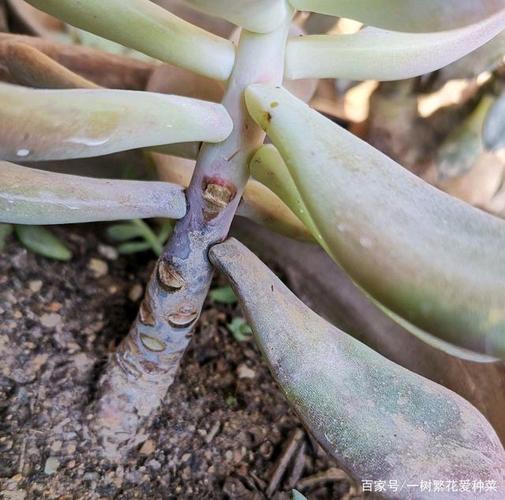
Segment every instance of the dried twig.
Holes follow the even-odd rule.
[[[277,489],[293,457],[299,448],[304,437],[304,432],[298,428],[292,432],[282,453],[274,465],[272,475],[266,491],[266,496],[271,497]]]

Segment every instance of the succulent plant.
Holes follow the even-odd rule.
[[[502,498],[505,493],[505,452],[494,430],[476,409],[455,393],[393,363],[310,311],[247,249],[234,240],[225,241],[235,213],[245,215],[287,235],[319,244],[380,309],[413,335],[441,350],[479,362],[505,358],[505,223],[431,187],[380,152],[315,111],[287,89],[290,80],[327,78],[397,80],[415,77],[442,68],[489,42],[505,28],[504,1],[434,0],[423,2],[408,0],[187,0],[189,5],[242,27],[237,45],[180,18],[148,0],[28,0],[30,4],[69,24],[204,77],[194,94],[212,87],[212,96],[225,92],[220,104],[199,99],[124,88],[82,66],[83,54],[131,67],[123,58],[80,47],[80,55],[53,42],[39,42],[11,35],[0,37],[0,75],[11,83],[0,83],[0,223],[40,225],[158,217],[178,220],[148,283],[138,316],[101,376],[92,425],[108,457],[118,457],[135,445],[138,430],[149,420],[167,393],[199,317],[216,266],[229,278],[271,370],[293,407],[323,446],[352,474],[362,479],[415,483],[438,476],[448,480],[478,478],[495,482],[489,498]],[[198,158],[193,171],[180,163],[168,169],[168,182],[93,179],[38,170],[12,163],[86,158],[144,147],[155,161],[163,162],[163,154]],[[353,19],[371,25],[351,35],[288,36],[296,9]],[[475,120],[489,113],[484,141],[492,148],[503,150],[502,98],[493,106],[486,101]],[[420,489],[407,489],[390,497],[428,498]],[[138,76],[157,63],[150,61],[133,65]],[[160,239],[150,234],[152,248],[160,248]],[[459,492],[444,491],[443,498],[459,498]]]

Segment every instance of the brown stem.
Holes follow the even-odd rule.
[[[245,109],[243,94],[246,87],[252,83],[269,82],[280,85],[282,81],[285,44],[290,19],[282,27],[270,34],[256,34],[243,31],[239,44],[236,62],[223,102],[235,124],[234,130],[226,141],[215,145],[204,145],[200,153],[192,180],[187,192],[188,213],[176,226],[173,234],[156,266],[150,281],[137,318],[109,364],[99,383],[100,395],[97,405],[94,427],[102,441],[106,455],[112,458],[122,454],[135,445],[138,430],[158,408],[173,380],[184,352],[189,342],[211,282],[213,269],[207,257],[208,246],[225,239],[249,176],[248,165],[252,153],[263,143],[264,134],[254,123]]]

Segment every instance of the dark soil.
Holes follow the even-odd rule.
[[[87,226],[59,232],[73,250],[75,258],[69,263],[53,262],[28,252],[11,239],[0,260],[0,498],[19,500],[36,498],[61,499],[134,498],[178,498],[289,499],[294,487],[311,499],[336,499],[358,497],[350,481],[302,429],[299,421],[289,409],[252,341],[238,342],[225,326],[233,317],[242,316],[238,306],[217,304],[208,301],[192,344],[185,357],[178,377],[145,440],[130,456],[127,463],[115,464],[102,460],[87,431],[88,405],[93,400],[96,380],[107,358],[135,316],[142,290],[153,264],[153,255],[116,256],[109,246],[104,248],[103,226]],[[215,286],[225,284],[218,276]]]

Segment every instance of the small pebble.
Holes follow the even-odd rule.
[[[133,302],[136,302],[142,298],[143,292],[143,286],[137,283],[131,288],[128,295],[129,299]]]
[[[238,366],[237,371],[238,377],[241,379],[252,379],[256,376],[256,372],[250,368],[245,364],[242,364]]]
[[[53,328],[61,324],[62,319],[60,315],[56,313],[45,313],[40,317],[40,321],[43,326],[49,328]]]
[[[100,259],[93,258],[89,260],[88,267],[88,268],[93,274],[95,278],[100,278],[108,274],[108,266],[106,262]]]
[[[60,465],[60,461],[55,457],[49,457],[46,461],[45,463],[44,472],[46,475],[50,475],[55,473],[58,469]]]
[[[28,283],[29,288],[33,293],[37,293],[41,290],[43,283],[41,280],[33,280]]]
[[[54,441],[51,445],[51,451],[55,452],[56,453],[60,451],[62,447],[62,441],[56,440],[58,441]]]
[[[117,259],[119,255],[118,250],[115,248],[111,246],[101,244],[99,245],[98,246],[98,252],[105,258],[112,261]]]
[[[161,465],[160,462],[154,459],[151,459],[147,464],[150,468],[156,471],[161,469]]]
[[[145,441],[140,449],[139,453],[143,455],[149,455],[153,453],[155,449],[155,443],[153,440],[149,439]]]

